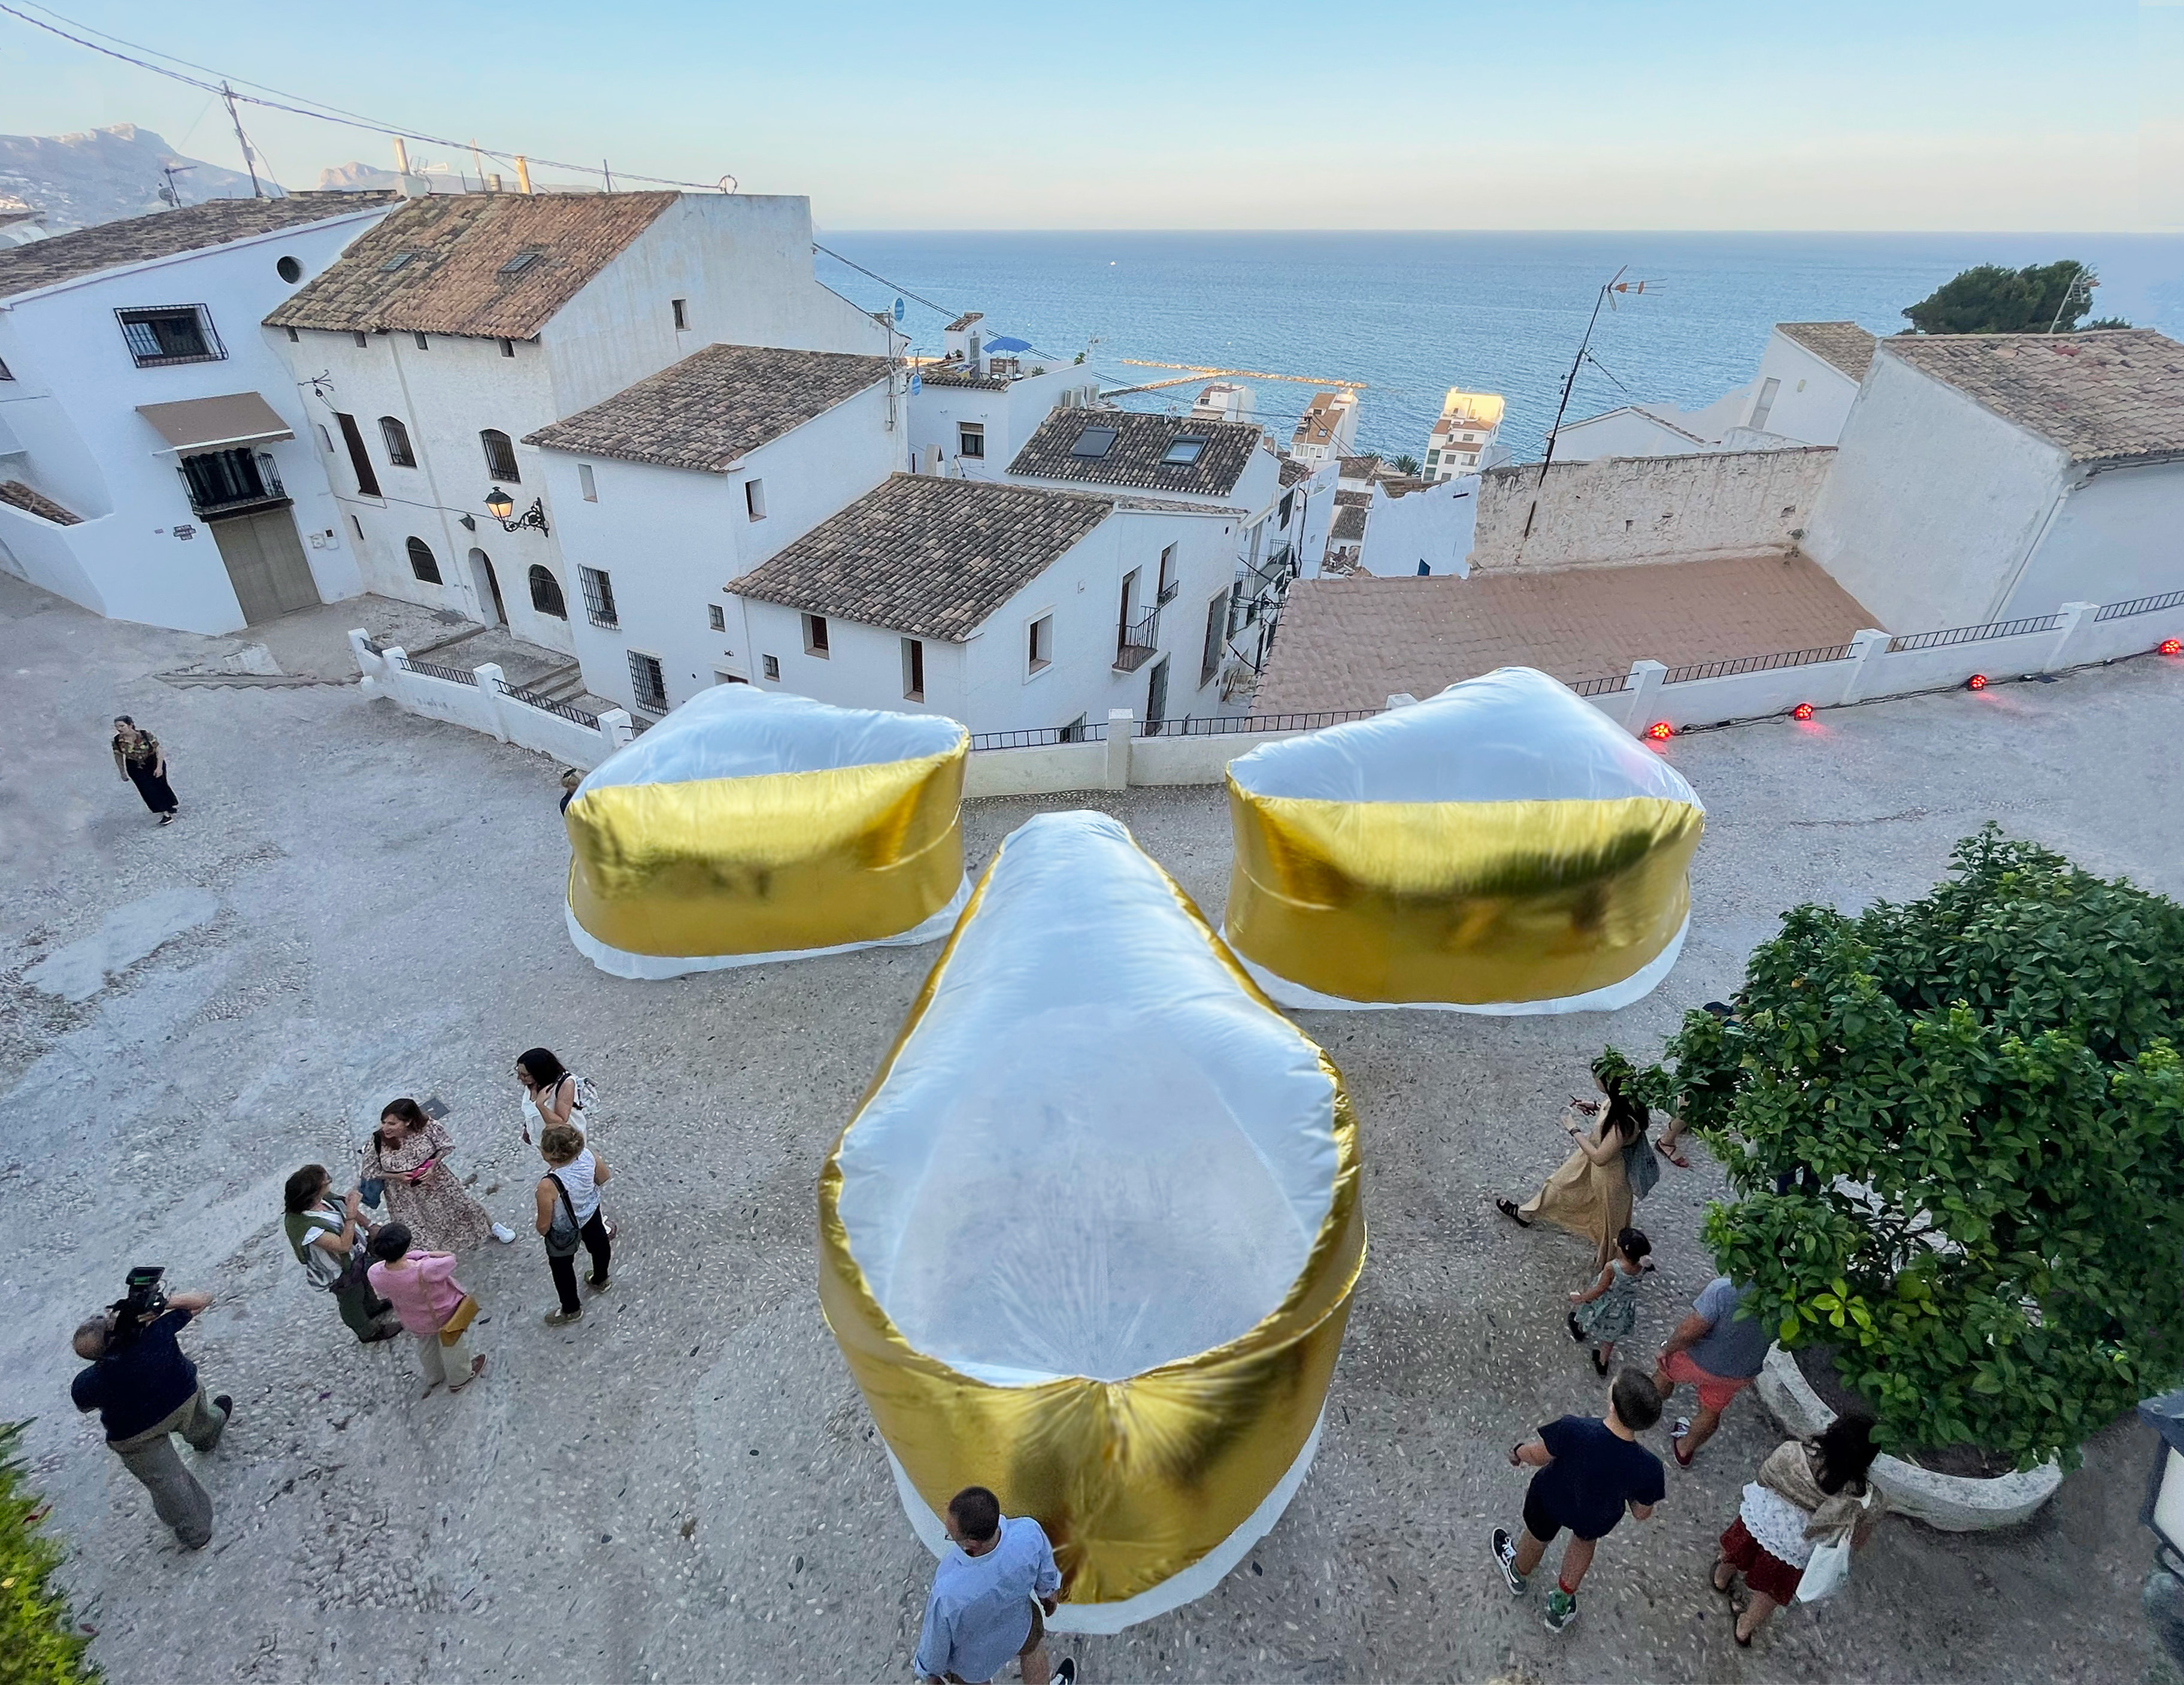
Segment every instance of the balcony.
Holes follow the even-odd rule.
[[[1127,672],[1136,671],[1156,654],[1160,610],[1156,606],[1134,622],[1125,622],[1119,626],[1117,650],[1112,666],[1114,671]]]
[[[177,470],[185,484],[192,510],[200,518],[213,519],[290,504],[270,454],[235,449],[185,456]]]

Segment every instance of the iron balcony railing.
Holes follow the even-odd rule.
[[[1134,623],[1125,622],[1119,626],[1117,649],[1112,665],[1114,671],[1134,672],[1156,654],[1160,611],[1156,605]]]
[[[2064,619],[2060,613],[2051,614],[2018,620],[1930,632],[1891,638],[1886,652],[1890,653],[1925,650],[2008,637],[2051,632],[2060,628]]]
[[[1580,680],[1571,683],[1568,687],[1574,694],[1581,697],[1588,697],[1619,693],[1628,689],[1628,673]]]
[[[407,670],[427,677],[460,684],[475,686],[476,683],[476,674],[472,672],[410,659],[405,656],[403,664]]]
[[[2094,617],[2097,622],[2159,611],[2184,605],[2184,589],[2104,605],[2098,611]]]
[[[1703,662],[1669,669],[1662,682],[1667,685],[1752,672],[1791,668],[1847,659],[1852,646],[1844,645]]]
[[[193,512],[202,518],[240,513],[252,509],[285,505],[290,502],[271,455],[238,450],[221,455],[233,460],[221,463],[217,471],[202,467],[195,477],[187,466],[177,467]]]
[[[970,747],[975,753],[989,750],[1048,747],[1078,743],[1105,742],[1108,734],[1107,724],[1088,723],[1056,728],[1034,728],[972,734]]]

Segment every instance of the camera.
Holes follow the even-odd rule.
[[[165,1270],[160,1266],[136,1266],[125,1275],[125,1296],[109,1307],[114,1320],[111,1342],[116,1345],[127,1344],[139,1334],[146,1321],[165,1311],[168,1298],[160,1286]]]

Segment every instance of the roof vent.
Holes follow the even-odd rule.
[[[1079,434],[1071,449],[1072,458],[1096,459],[1106,455],[1117,437],[1117,429],[1106,427],[1087,427]]]

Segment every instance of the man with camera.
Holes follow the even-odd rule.
[[[180,1349],[176,1339],[181,1330],[212,1303],[208,1293],[162,1293],[159,1268],[140,1268],[129,1272],[127,1296],[75,1330],[73,1349],[90,1364],[72,1382],[71,1396],[79,1411],[99,1410],[109,1446],[152,1494],[155,1512],[187,1549],[201,1548],[210,1540],[214,1510],[210,1498],[180,1458],[171,1442],[178,1432],[201,1454],[214,1450],[234,1408],[226,1393],[209,1399],[198,1381],[196,1366]]]

